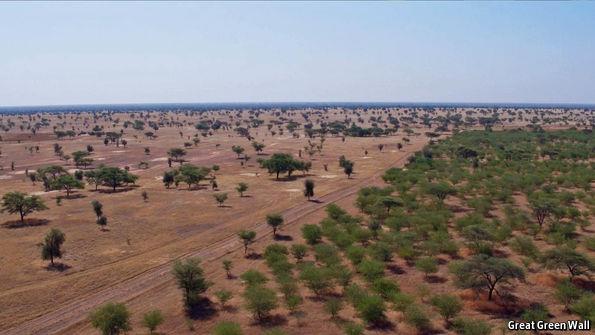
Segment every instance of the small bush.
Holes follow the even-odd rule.
[[[216,325],[213,331],[213,335],[242,335],[243,333],[241,328],[239,324],[234,322],[226,321],[222,321]]]

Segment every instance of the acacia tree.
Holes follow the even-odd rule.
[[[551,269],[568,269],[570,280],[575,276],[583,274],[587,274],[595,269],[595,264],[587,256],[567,247],[563,247],[559,248],[551,249],[544,253],[543,258],[545,267]]]
[[[124,304],[118,303],[107,303],[94,310],[90,315],[91,324],[95,328],[99,329],[103,335],[117,335],[125,332],[131,329],[129,318],[130,318],[130,314]]]
[[[187,154],[186,150],[185,150],[181,148],[171,148],[167,153],[170,159],[173,161],[179,162],[181,164],[184,162],[183,157]]]
[[[315,185],[313,180],[309,179],[306,179],[304,183],[304,196],[307,197],[308,201],[314,196],[314,189]]]
[[[200,266],[200,259],[196,258],[190,258],[184,261],[179,260],[174,263],[173,270],[173,274],[176,279],[179,288],[183,290],[184,301],[187,308],[191,306],[198,301],[199,295],[205,292],[213,284],[205,279],[203,270]]]
[[[40,197],[36,195],[29,196],[25,193],[16,191],[6,193],[2,198],[2,208],[0,212],[7,212],[11,214],[19,213],[21,223],[24,223],[24,217],[36,211],[46,210],[48,208]]]
[[[64,189],[66,192],[67,197],[69,197],[73,189],[84,189],[84,185],[83,182],[82,182],[71,175],[60,175],[52,184],[52,189]]]
[[[545,221],[556,209],[557,205],[555,200],[551,198],[546,196],[540,192],[534,192],[536,193],[529,198],[529,203],[532,209],[534,215],[541,229]]]
[[[218,203],[218,207],[222,207],[224,202],[226,201],[228,197],[227,193],[215,193],[217,194],[213,194],[213,196],[217,202]]]
[[[134,183],[138,178],[138,176],[131,174],[126,170],[115,167],[100,166],[97,170],[97,178],[101,184],[111,187],[114,192],[118,187],[126,185],[130,183]]]
[[[281,214],[275,213],[271,213],[273,214],[268,214],[266,217],[266,221],[268,225],[272,227],[274,236],[277,236],[277,229],[283,224],[284,220]]]
[[[457,279],[456,284],[463,288],[479,289],[484,288],[488,288],[488,300],[491,300],[494,291],[499,284],[507,283],[515,279],[524,281],[525,275],[522,269],[508,260],[489,256],[484,254],[480,254],[472,257],[468,260],[454,265],[451,270]]]
[[[426,186],[426,192],[431,195],[436,197],[440,202],[441,203],[445,200],[448,195],[452,195],[456,194],[456,190],[448,184],[443,182],[439,183],[431,183]]]
[[[248,246],[253,243],[254,243],[256,236],[256,232],[254,231],[249,231],[243,230],[238,233],[239,238],[243,241],[242,242],[244,247],[244,252],[245,256],[247,254]]]
[[[244,148],[238,145],[233,145],[232,147],[232,151],[237,154],[238,160],[240,157],[240,156],[245,150]]]
[[[253,147],[259,156],[261,152],[262,152],[265,146],[263,143],[258,143],[260,142],[253,141],[252,144]]]
[[[51,267],[54,266],[54,258],[62,258],[62,252],[61,247],[65,240],[65,234],[58,229],[52,228],[46,235],[44,241],[42,245],[42,250],[41,254],[43,260],[50,260]]]
[[[240,195],[240,197],[243,197],[243,193],[247,191],[248,189],[248,184],[243,182],[241,182],[237,184],[236,190]]]

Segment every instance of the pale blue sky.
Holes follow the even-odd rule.
[[[187,3],[156,2],[93,3],[0,3],[0,105],[27,105],[105,103],[179,102],[367,101],[414,102],[521,102],[544,103],[595,103],[595,2],[530,3],[438,3],[349,2],[345,3]]]

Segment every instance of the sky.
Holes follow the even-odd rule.
[[[1,2],[0,10],[0,106],[125,103],[256,102],[446,102],[595,103],[595,2],[371,2],[178,2],[88,2],[60,3],[38,2]]]

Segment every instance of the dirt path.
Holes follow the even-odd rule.
[[[77,299],[58,309],[25,322],[13,328],[0,332],[0,335],[55,334],[87,319],[89,312],[97,306],[110,301],[117,302],[125,302],[130,300],[146,291],[172,280],[171,273],[171,262],[167,262],[128,278],[110,287],[93,294]],[[378,180],[384,172],[384,170],[377,172],[371,177],[356,181],[352,186],[332,192],[318,198],[319,202],[303,202],[282,212],[285,219],[286,225],[291,225],[301,218],[334,202],[354,194],[361,188]],[[188,254],[184,257],[199,257],[206,263],[220,258],[231,252],[243,247],[234,233],[201,249]],[[270,227],[265,223],[261,223],[254,226],[252,230],[256,231],[259,240],[272,234]],[[410,151],[405,151],[405,155],[394,161],[390,166],[397,166],[404,163],[411,153],[420,149],[423,144],[420,143],[409,147]]]

